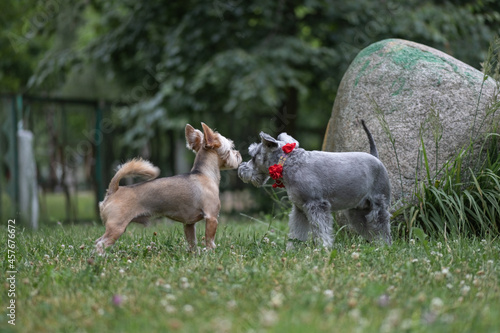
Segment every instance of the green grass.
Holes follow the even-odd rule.
[[[147,228],[132,225],[106,256],[91,259],[93,243],[104,231],[103,226],[60,226],[33,232],[17,230],[17,319],[15,328],[7,324],[3,314],[0,331],[39,332],[336,332],[497,332],[500,328],[500,246],[497,239],[460,238],[427,240],[421,229],[414,229],[415,240],[406,242],[397,239],[392,247],[367,243],[360,238],[339,231],[333,250],[317,249],[310,244],[301,244],[296,251],[285,252],[287,226],[285,222],[273,221],[271,228],[265,223],[249,222],[230,222],[219,227],[216,241],[219,245],[216,250],[197,255],[187,252],[181,224],[157,224]],[[7,285],[3,284],[2,305],[7,303]],[[198,229],[201,240],[203,226],[201,222]],[[7,271],[7,261],[3,260],[3,270]],[[5,245],[1,253],[5,257]]]
[[[11,210],[12,205],[11,202],[10,197],[4,192],[0,192],[0,216],[4,222],[6,220],[14,214]]]
[[[66,209],[67,205],[64,193],[47,193],[40,196],[40,218],[42,222],[53,223],[61,221],[67,221],[68,217]],[[97,221],[98,219],[95,206],[95,196],[93,192],[87,191],[81,191],[72,197],[72,203],[74,208],[70,208],[70,216],[69,220],[73,219],[80,221]]]
[[[488,148],[477,153],[472,152],[472,145],[459,151],[456,157],[444,165],[438,176],[431,177],[425,148],[422,140],[422,150],[425,162],[424,166],[427,171],[427,179],[419,183],[415,193],[415,201],[409,203],[405,208],[405,226],[408,231],[416,225],[421,227],[430,234],[443,233],[484,236],[489,234],[500,235],[500,156],[497,151],[500,146],[499,134],[493,133],[489,135],[494,140],[490,140]],[[477,166],[472,170],[467,159],[474,155],[479,156]],[[402,214],[399,212],[394,215]]]
[[[72,205],[70,209],[70,214],[69,219],[66,207],[68,207],[64,193],[42,193],[39,197],[39,218],[40,224],[50,225],[54,225],[58,222],[100,221],[96,209],[96,201],[94,193],[90,191],[80,191],[72,196]],[[18,215],[12,205],[12,199],[4,192],[0,192],[1,207],[0,216],[3,221]]]

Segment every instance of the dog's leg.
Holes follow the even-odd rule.
[[[218,222],[216,217],[207,217],[205,218],[206,222],[206,228],[205,233],[206,247],[209,249],[214,249],[216,246],[214,241],[217,228]]]
[[[375,198],[370,203],[369,208],[361,208],[344,211],[349,221],[349,226],[365,238],[370,241],[374,239],[381,239],[389,245],[392,245],[392,239],[390,231],[390,214],[387,209],[387,205],[384,201],[384,197],[382,196],[379,198]]]
[[[347,210],[343,212],[348,220],[348,224],[349,228],[365,238],[369,241],[372,239],[373,235],[369,231],[368,222],[366,216],[373,212],[369,209],[365,209],[358,208],[354,209]]]
[[[384,240],[388,245],[392,245],[392,240],[390,228],[390,218],[391,214],[385,209],[381,209],[379,212],[377,224],[379,227],[379,234],[383,241]]]
[[[379,195],[374,198],[371,205],[372,211],[366,217],[367,221],[367,225],[369,229],[370,234],[372,234],[374,238],[384,240],[388,245],[392,245],[392,239],[390,229],[390,214],[388,210],[388,204],[384,195]]]
[[[184,230],[185,236],[189,246],[189,248],[191,251],[195,250],[197,245],[196,232],[195,224],[184,224]]]
[[[96,243],[96,249],[99,254],[103,254],[105,249],[106,248],[114,244],[119,237],[124,233],[130,221],[125,222],[127,223],[119,222],[113,219],[109,219],[106,223],[106,230],[103,236],[96,240],[95,245]]]
[[[331,206],[329,202],[325,200],[318,200],[309,202],[304,205],[304,210],[311,225],[312,232],[315,239],[320,239],[324,247],[331,247],[333,242],[331,233],[332,233],[333,218],[331,212]]]
[[[292,210],[289,216],[289,237],[288,235],[289,240],[286,247],[287,250],[294,250],[294,240],[298,240],[303,242],[307,241],[308,235],[310,229],[310,225],[308,220],[306,216],[297,206],[293,205]]]

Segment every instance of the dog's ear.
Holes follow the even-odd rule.
[[[295,143],[297,149],[299,146],[299,142],[291,136],[289,135],[285,132],[284,132],[279,135],[278,135],[277,139],[286,143],[287,144],[291,143]]]
[[[274,149],[278,147],[279,145],[278,141],[271,136],[263,132],[261,132],[260,135],[262,142],[263,146],[266,148],[270,149]]]
[[[218,134],[216,133],[209,127],[206,124],[202,123],[202,125],[204,133],[204,141],[205,147],[210,148],[218,149],[221,145],[220,140],[219,142]]]
[[[191,151],[197,152],[201,149],[203,142],[204,136],[202,132],[198,130],[193,128],[190,124],[187,124],[185,128],[186,145],[188,149],[193,150]]]
[[[253,157],[257,154],[259,146],[261,145],[257,143],[252,143],[249,147],[248,149],[249,155]]]

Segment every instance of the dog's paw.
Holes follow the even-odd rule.
[[[194,245],[195,246],[188,245],[186,250],[187,250],[188,253],[195,255],[199,255],[203,249],[201,251],[200,248],[198,246]]]
[[[105,253],[104,239],[103,241],[100,237],[95,243],[95,247],[94,251],[100,256],[103,256]]]

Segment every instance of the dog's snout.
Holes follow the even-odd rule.
[[[241,178],[242,178],[242,173],[243,173],[242,169],[244,166],[245,162],[244,162],[240,163],[240,164],[238,168],[238,177]]]
[[[240,165],[242,162],[242,157],[240,152],[238,151],[236,151],[237,164]]]
[[[238,176],[243,182],[248,183],[248,182],[250,179],[250,177],[248,177],[247,162],[243,162],[239,165],[238,170]]]

